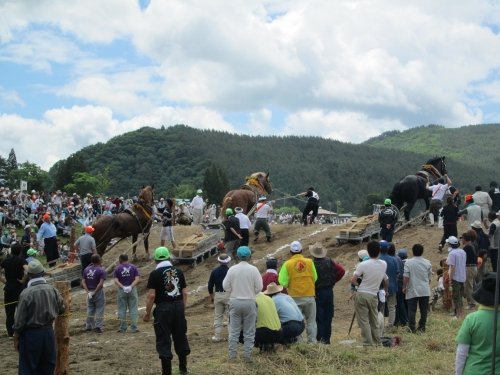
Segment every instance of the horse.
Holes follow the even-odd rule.
[[[444,156],[439,157],[435,157],[429,160],[422,166],[422,170],[417,172],[413,175],[408,175],[395,184],[389,197],[397,208],[400,209],[404,206],[404,214],[406,221],[409,221],[410,213],[418,199],[423,199],[428,211],[430,203],[429,200],[430,192],[427,188],[427,184],[431,185],[437,181],[438,179],[447,174],[446,165]]]
[[[222,218],[226,217],[225,211],[228,208],[242,207],[244,213],[248,214],[256,204],[258,196],[270,194],[272,193],[272,186],[269,179],[269,173],[260,172],[256,172],[245,178],[245,184],[238,189],[229,191],[224,197],[222,202],[220,214]]]
[[[96,242],[96,246],[98,254],[103,256],[106,251],[108,245],[113,238],[118,238],[122,239],[131,236],[134,244],[133,249],[133,257],[136,258],[136,242],[139,234],[143,233],[146,256],[149,258],[149,248],[148,237],[154,217],[153,204],[153,186],[145,186],[139,194],[138,201],[129,208],[117,214],[111,215],[103,215],[93,224],[94,230],[92,234]]]

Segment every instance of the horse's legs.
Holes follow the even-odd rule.
[[[147,235],[145,235],[144,240],[144,244],[147,261],[148,260],[150,259],[149,248],[149,236]]]
[[[133,261],[137,261],[136,249],[137,247],[136,243],[138,236],[137,234],[133,234],[132,237],[133,246],[132,255]]]
[[[405,220],[408,221],[410,220],[410,213],[414,206],[415,202],[407,202],[406,206],[404,210]]]

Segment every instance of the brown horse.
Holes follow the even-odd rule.
[[[225,212],[227,208],[241,207],[246,214],[252,210],[256,203],[259,196],[273,193],[272,192],[272,187],[269,178],[269,173],[260,172],[256,172],[245,179],[246,183],[238,189],[229,191],[225,196],[223,200],[220,214],[222,218],[225,218]]]
[[[138,202],[134,204],[131,208],[117,214],[109,216],[101,216],[93,225],[94,229],[93,236],[96,242],[97,252],[102,256],[106,251],[107,246],[113,238],[118,238],[122,239],[131,236],[134,244],[136,243],[139,234],[143,233],[145,252],[149,259],[149,248],[148,239],[149,233],[153,220],[153,186],[146,186],[141,191],[139,195]],[[133,256],[135,259],[136,249],[136,244],[133,247]]]

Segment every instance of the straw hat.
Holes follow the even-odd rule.
[[[270,283],[269,283],[266,289],[263,293],[267,295],[271,295],[276,294],[282,291],[283,289],[284,288],[280,285],[275,284],[277,283],[272,282]]]
[[[323,247],[321,243],[317,242],[312,245],[309,246],[309,251],[312,256],[316,258],[323,258],[326,256],[327,252],[326,248]]]

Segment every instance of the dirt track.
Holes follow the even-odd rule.
[[[82,332],[85,319],[85,294],[78,290],[73,290],[70,326],[70,373],[75,374],[99,373],[104,374],[160,374],[160,365],[155,349],[153,329],[151,323],[139,322],[140,332],[135,334],[128,333],[124,334],[117,333],[118,323],[116,316],[116,293],[108,275],[106,294],[107,301],[104,334]],[[353,308],[352,304],[349,300],[349,281],[352,270],[357,261],[356,252],[366,244],[345,244],[338,246],[335,237],[343,226],[323,225],[316,225],[305,227],[298,225],[276,224],[271,226],[274,236],[273,243],[262,242],[249,244],[254,252],[253,261],[258,268],[264,270],[264,259],[266,255],[273,254],[279,259],[286,259],[288,255],[288,244],[295,240],[300,240],[305,248],[317,241],[327,247],[329,256],[334,258],[346,267],[346,276],[335,287],[335,314],[333,326],[333,344],[346,339]],[[212,257],[192,268],[188,265],[181,265],[185,272],[189,290],[189,296],[187,309],[188,337],[192,352],[189,358],[190,367],[197,369],[194,373],[203,374],[203,360],[213,352],[224,354],[227,350],[227,343],[213,344],[210,340],[212,334],[213,308],[209,300],[206,285],[211,270],[217,265],[216,258]],[[443,255],[437,253],[437,246],[443,230],[434,227],[418,226],[403,230],[395,236],[394,241],[397,249],[404,248],[410,250],[413,243],[422,243],[425,248],[424,256],[432,261],[434,271],[438,268],[439,260]],[[1,328],[0,345],[0,356],[4,374],[16,374],[18,357],[13,348],[12,340],[7,337],[4,326],[5,315],[3,309],[0,313]],[[142,260],[136,263],[140,268],[144,279],[139,288],[140,300],[140,315],[144,314],[146,278],[154,266],[153,261]],[[104,256],[104,266],[110,264],[124,251],[130,246],[130,242],[123,241]],[[182,240],[197,232],[199,228],[176,226],[174,232],[177,240]],[[159,227],[155,227],[150,238],[150,245],[152,249],[159,245]],[[354,325],[352,334],[353,338],[359,338],[359,329]],[[459,225],[459,232],[467,227],[462,221]],[[137,253],[143,256],[142,246]]]

